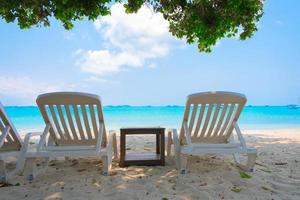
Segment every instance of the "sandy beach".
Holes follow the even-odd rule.
[[[53,160],[45,173],[40,175],[31,183],[23,176],[18,176],[11,182],[12,186],[0,187],[0,199],[6,200],[15,199],[42,199],[46,200],[55,199],[128,199],[132,200],[139,199],[186,199],[296,199],[300,199],[300,129],[280,129],[274,130],[270,129],[268,130],[249,130],[243,131],[248,145],[258,149],[258,157],[255,171],[247,174],[251,174],[251,178],[247,179],[241,177],[240,171],[234,164],[232,157],[228,156],[212,156],[190,157],[188,161],[188,167],[189,171],[187,175],[179,175],[171,158],[167,160],[166,166],[148,167],[138,167],[134,166],[126,168],[119,168],[118,163],[113,162],[113,171],[111,176],[101,176],[101,161],[95,158],[85,158],[66,160]],[[150,138],[137,137],[129,144],[131,149],[146,150],[149,148],[144,146],[145,143],[151,146]]]

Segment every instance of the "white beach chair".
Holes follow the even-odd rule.
[[[176,129],[169,130],[168,135],[167,154],[170,155],[172,142],[174,145],[175,161],[180,173],[185,174],[187,167],[187,157],[190,155],[213,154],[232,154],[237,165],[243,170],[252,171],[255,163],[257,153],[256,149],[251,148],[247,148],[246,144],[238,125],[237,122],[241,112],[246,102],[246,97],[242,94],[226,92],[206,92],[204,93],[193,94],[187,97],[187,100],[182,125],[179,137]],[[241,155],[246,155],[247,160],[243,165],[239,159]],[[236,141],[232,131],[236,131],[237,141]]]
[[[0,139],[0,176],[1,182],[5,182],[6,181],[12,177],[16,171],[16,169],[10,172],[7,172],[6,167],[5,161],[10,157],[13,157],[17,159],[20,155],[20,153],[22,146],[22,141],[18,133],[13,124],[10,120],[4,109],[4,108],[0,101],[0,134],[1,132]]]
[[[36,158],[46,158],[44,165],[45,170],[50,158],[61,157],[81,157],[92,156],[101,157],[103,164],[103,175],[109,175],[113,154],[116,159],[118,157],[117,150],[117,145],[115,132],[111,132],[107,135],[104,122],[100,98],[96,95],[83,93],[69,92],[58,92],[39,95],[36,101],[46,125],[43,133],[31,133],[27,134],[24,140],[24,145],[27,150],[29,141],[32,136],[41,135],[36,151],[26,151],[25,157],[27,161],[23,160],[18,163],[21,166],[27,165],[30,169],[30,179],[34,178],[36,174],[35,170],[36,162]]]

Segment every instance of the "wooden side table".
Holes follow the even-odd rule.
[[[155,127],[148,127],[146,128],[121,128],[120,135],[120,160],[119,165],[120,167],[124,167],[132,165],[143,165],[147,166],[160,165],[165,165],[165,138],[164,131],[165,133],[165,128]],[[156,135],[156,152],[152,153],[127,153],[126,155],[126,135],[136,135],[139,134],[152,134]]]

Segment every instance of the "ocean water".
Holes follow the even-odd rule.
[[[165,127],[180,128],[184,110],[184,106],[104,106],[103,110],[105,122],[107,129],[119,129],[120,127],[147,126],[160,126]],[[239,120],[239,124],[242,129],[261,129],[284,128],[300,128],[300,107],[280,106],[246,106],[243,111]],[[7,113],[15,125],[15,126],[20,132],[37,131],[42,131],[45,125],[37,107],[31,106],[12,106],[10,107],[4,107]]]

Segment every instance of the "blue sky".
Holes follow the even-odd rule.
[[[259,29],[252,38],[246,41],[240,41],[236,39],[222,39],[210,54],[200,53],[195,45],[188,45],[170,35],[167,30],[167,24],[160,15],[151,13],[147,8],[143,8],[136,16],[128,16],[123,13],[122,5],[114,5],[112,16],[98,19],[95,23],[88,21],[76,22],[73,30],[65,31],[60,23],[53,20],[49,28],[34,28],[27,30],[20,30],[16,24],[7,24],[0,19],[0,101],[6,105],[33,105],[37,95],[41,93],[55,91],[83,91],[97,94],[101,96],[105,105],[183,105],[187,95],[195,92],[223,90],[245,93],[248,98],[248,104],[257,105],[275,105],[300,104],[300,12],[300,1],[292,0],[286,1],[270,0],[265,3],[265,13],[259,24]]]

